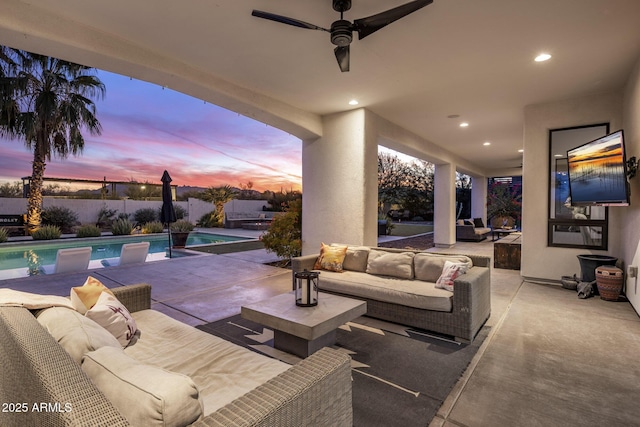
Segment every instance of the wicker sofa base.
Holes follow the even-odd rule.
[[[71,357],[39,323],[29,310],[19,307],[0,307],[0,362],[4,368],[0,381],[0,401],[26,403],[28,411],[0,412],[0,426],[127,426],[128,422],[99,390]],[[323,348],[282,373],[193,424],[199,426],[353,426],[350,357],[330,348]],[[111,288],[117,298],[132,312],[150,308],[151,286],[144,284]],[[32,411],[33,405],[48,404],[55,405],[57,401],[62,405],[60,411]]]

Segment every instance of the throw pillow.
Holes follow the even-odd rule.
[[[465,220],[463,221],[464,225],[474,225],[474,223],[469,220]]]
[[[105,346],[114,347],[120,349],[120,344],[114,336],[95,322],[72,309],[60,307],[53,307],[39,311],[37,316],[37,320],[70,355],[75,362],[80,364],[83,356],[87,353],[98,349]]]
[[[414,258],[414,270],[415,278],[419,280],[435,283],[440,276],[443,270],[446,261],[450,261],[456,263],[463,263],[467,265],[467,269],[473,266],[472,260],[468,257],[463,255],[446,255],[423,252],[420,252]]]
[[[443,268],[442,273],[436,282],[435,287],[444,289],[453,292],[454,290],[454,280],[462,274],[466,273],[467,269],[467,265],[462,263],[454,263],[450,261],[446,261]]]
[[[331,246],[347,246],[346,256],[345,256],[343,264],[343,270],[348,270],[352,271],[365,272],[366,270],[368,257],[370,248],[365,246],[349,246],[345,244],[333,243]]]
[[[114,294],[96,278],[89,276],[82,287],[72,287],[70,297],[73,307],[82,314],[84,314],[96,304],[102,292],[106,292],[112,295]]]
[[[474,218],[473,220],[475,227],[479,228],[483,228],[485,227],[483,222],[482,219],[483,218]]]
[[[168,371],[151,365],[147,365],[127,355],[120,349],[104,347],[85,355],[82,364],[82,369],[97,387],[113,404],[132,426],[183,426],[191,424],[203,417],[203,407],[197,386],[188,376]]]
[[[86,312],[85,316],[93,320],[112,334],[118,341],[123,348],[127,346],[137,330],[137,326],[135,321],[127,309],[116,297],[109,293],[103,292],[94,306]]]
[[[412,252],[403,252],[399,253],[395,252],[389,252],[372,249],[371,248],[368,259],[366,273],[380,275],[395,277],[405,279],[413,279],[413,259],[416,253]]]
[[[315,263],[314,269],[322,269],[330,271],[339,272],[343,272],[343,264],[347,250],[347,246],[330,246],[323,243],[322,242],[320,254]]]

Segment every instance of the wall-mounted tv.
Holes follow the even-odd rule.
[[[619,130],[574,148],[567,151],[569,184],[571,204],[575,206],[629,206],[629,184],[627,178],[627,167],[623,131]]]

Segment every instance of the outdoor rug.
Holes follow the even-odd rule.
[[[426,336],[415,330],[365,317],[361,317],[340,327],[337,332],[337,341],[334,347],[349,354],[352,358],[354,426],[404,426],[427,426],[488,335],[489,327],[483,327],[472,344],[457,344]],[[199,329],[240,345],[292,364],[301,359],[273,348],[273,331],[236,315],[229,318],[199,326]]]

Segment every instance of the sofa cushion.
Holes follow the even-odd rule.
[[[117,348],[121,348],[117,339],[105,329],[92,320],[72,309],[61,307],[54,307],[42,310],[37,315],[37,320],[58,342],[70,355],[74,361],[80,364],[83,356],[87,353],[98,349],[105,346]]]
[[[187,376],[142,363],[127,355],[120,348],[104,347],[88,353],[83,358],[82,369],[99,389],[133,426],[185,426],[193,423],[203,416],[203,407],[199,397],[199,392],[193,381]]]
[[[319,269],[338,272],[343,271],[343,262],[345,258],[347,250],[347,246],[330,246],[322,243],[320,253],[314,265],[314,269]]]
[[[102,292],[106,292],[112,295],[114,294],[97,279],[91,276],[89,276],[86,280],[83,286],[71,288],[70,299],[74,308],[82,314],[84,314],[96,304]]]
[[[455,263],[450,261],[446,261],[443,268],[442,273],[436,282],[435,287],[440,288],[453,292],[454,290],[454,283],[455,279],[461,275],[466,273],[468,266],[464,263]]]
[[[450,312],[452,308],[452,293],[445,290],[435,288],[435,283],[371,275],[366,273],[347,271],[342,273],[324,272],[319,283],[320,289],[349,295],[356,298],[360,297],[422,309],[435,311]]]
[[[473,265],[472,261],[469,257],[462,255],[444,255],[421,252],[416,254],[414,258],[414,264],[415,278],[419,280],[435,283],[442,273],[446,261],[448,261],[467,264],[469,269]]]
[[[140,336],[124,349],[125,353],[142,362],[187,375],[192,378],[199,390],[204,406],[205,416],[215,411],[288,369],[290,365],[280,361],[257,353],[183,323],[155,310],[143,310],[132,313],[141,331]],[[326,274],[340,275],[344,273],[326,272]]]
[[[113,335],[123,347],[127,346],[137,330],[137,326],[135,321],[124,305],[111,293],[103,292],[94,306],[86,312],[85,316],[93,320]]]
[[[366,273],[376,275],[381,275],[395,277],[405,279],[410,279],[414,277],[413,268],[413,259],[416,253],[412,252],[406,252],[396,253],[371,249],[368,257]]]
[[[474,218],[473,221],[475,227],[481,228],[485,228],[485,226],[483,222],[482,218]]]
[[[343,262],[343,269],[346,270],[364,272],[366,271],[369,252],[371,248],[363,246],[351,246],[343,244],[336,243],[332,243],[332,246],[347,246],[347,250],[345,258]]]
[[[475,227],[474,229],[474,233],[477,235],[482,235],[487,234],[491,232],[491,229],[486,227]]]

